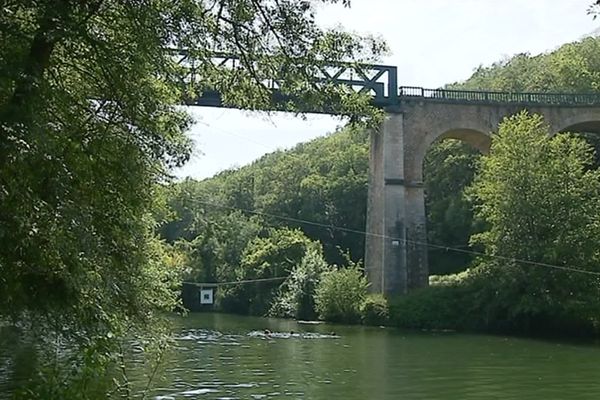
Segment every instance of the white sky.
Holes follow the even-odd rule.
[[[467,79],[478,65],[486,65],[521,52],[536,54],[557,48],[561,44],[577,40],[600,27],[600,19],[595,21],[586,12],[593,0],[352,0],[352,7],[346,10],[341,6],[321,6],[317,15],[320,23],[327,27],[339,27],[362,34],[379,35],[387,41],[392,53],[382,61],[398,67],[399,85],[435,88],[451,82]],[[197,147],[190,162],[175,173],[179,177],[190,176],[199,179],[211,176],[224,169],[247,164],[266,153],[294,145],[331,132],[341,125],[340,120],[327,116],[308,116],[306,120],[279,113],[268,116],[221,108],[190,107],[189,111],[197,122],[190,133]]]

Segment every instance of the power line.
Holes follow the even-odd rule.
[[[253,144],[258,145],[272,151],[272,146],[269,146],[262,143],[246,137],[242,135],[236,134],[227,130],[225,130],[219,127],[214,126],[208,123],[201,121],[197,121],[197,123],[201,124],[209,128],[213,129],[218,130],[225,134],[241,139]]]
[[[388,235],[337,226],[332,224],[326,224],[297,218],[278,215],[251,210],[203,201],[198,202],[220,208],[240,211],[266,217],[272,218],[330,229],[367,236],[379,237],[384,239],[401,241],[405,244],[413,244],[441,250],[449,251],[483,257],[494,258],[500,260],[529,265],[586,274],[596,276],[600,276],[600,272],[591,271],[581,268],[576,267],[562,266],[498,255],[492,255],[472,250],[468,250],[456,247],[444,245],[439,245],[427,242],[421,242],[403,238],[393,237]],[[261,143],[244,137],[219,127],[212,126],[204,122],[199,122],[206,126],[219,130],[224,133],[232,136],[237,137],[266,148],[271,147]],[[292,153],[286,154],[293,159],[301,160],[299,155]]]
[[[600,276],[600,272],[592,271],[576,267],[562,266],[539,262],[498,255],[492,255],[472,250],[466,250],[460,248],[418,241],[381,234],[360,230],[342,227],[331,224],[326,224],[314,221],[284,216],[220,204],[213,203],[208,201],[196,200],[198,203],[219,208],[243,212],[260,216],[272,218],[330,229],[351,233],[391,240],[396,240],[408,244],[413,244],[438,249],[483,257],[494,258],[500,260],[540,267],[544,267],[561,270],[586,274],[596,276]]]
[[[243,280],[238,281],[220,282],[204,282],[206,283],[190,282],[185,281],[182,283],[198,286],[203,286],[203,285],[207,286],[211,285],[218,286],[223,286],[243,284],[249,283],[262,282],[284,280],[288,278],[287,276],[283,277],[262,278]]]

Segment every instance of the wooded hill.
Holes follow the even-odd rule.
[[[172,213],[164,218],[160,231],[163,237],[184,251],[190,260],[186,279],[200,281],[225,281],[251,277],[262,278],[288,274],[300,262],[311,242],[321,247],[327,264],[347,264],[347,257],[355,262],[363,259],[369,149],[368,132],[347,128],[335,133],[297,146],[290,150],[269,154],[247,166],[223,172],[212,178],[201,181],[188,179],[168,187],[168,203]],[[473,235],[491,230],[489,219],[474,211],[478,197],[472,193],[465,195],[465,188],[471,187],[481,162],[481,156],[467,145],[455,140],[445,140],[432,145],[424,162],[429,243],[446,246],[449,250],[429,249],[430,273],[435,274],[449,274],[462,271],[475,264],[473,256],[451,249],[471,249],[483,251],[485,246],[481,240],[473,249]],[[579,42],[567,44],[550,53],[538,55],[520,54],[487,67],[480,66],[467,81],[450,84],[448,88],[515,91],[576,92],[581,93],[596,92],[600,86],[600,39],[589,38]],[[262,313],[269,309],[268,297],[276,295],[278,283],[263,288],[259,307],[237,311]],[[595,134],[580,134],[597,149],[599,142]],[[529,123],[526,119],[512,124],[518,129]]]

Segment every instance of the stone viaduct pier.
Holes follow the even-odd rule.
[[[426,218],[424,201],[423,164],[426,151],[434,141],[449,138],[463,140],[485,154],[489,149],[492,135],[503,118],[525,109],[532,113],[541,114],[554,134],[562,131],[581,132],[600,132],[600,98],[595,95],[486,92],[477,92],[404,87],[399,90],[398,103],[386,108],[386,117],[379,132],[373,132],[371,136],[369,184],[367,218],[366,257],[366,270],[373,292],[389,294],[406,294],[409,290],[428,285]]]

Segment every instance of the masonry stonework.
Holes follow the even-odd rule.
[[[505,104],[466,104],[446,103],[423,99],[403,102],[396,110],[389,110],[379,131],[371,132],[369,187],[367,207],[366,270],[372,292],[389,295],[404,294],[428,284],[426,213],[424,201],[425,197],[423,182],[423,162],[426,152],[433,142],[446,138],[463,140],[485,154],[489,151],[492,136],[503,118],[514,114],[526,108],[529,112],[542,115],[553,134],[564,131],[600,132],[600,108],[580,106],[544,106],[528,107]]]

